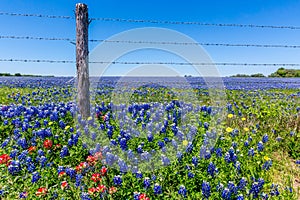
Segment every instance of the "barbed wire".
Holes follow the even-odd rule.
[[[295,30],[296,29],[300,29],[300,27],[298,26],[289,26],[269,25],[263,25],[249,24],[245,24],[225,23],[210,23],[191,21],[177,21],[157,20],[153,20],[137,19],[133,19],[113,18],[90,18],[90,20],[104,21],[117,22],[139,23],[143,23],[162,24],[183,25],[191,25],[210,26],[229,27],[251,28],[262,28],[281,29],[291,29]]]
[[[24,36],[0,36],[0,39],[18,39],[23,40],[21,39],[26,40],[43,40],[58,41],[76,41],[75,39],[67,38],[60,38],[44,37],[40,37]]]
[[[91,61],[88,63],[95,64],[116,64],[129,65],[129,64],[133,65],[137,64],[142,65],[151,64],[178,65],[193,65],[212,66],[216,66],[214,65],[221,66],[300,66],[300,64],[298,63],[227,63],[223,62],[209,63],[198,63],[178,62],[153,62],[133,61]],[[72,64],[76,63],[76,61],[70,60],[59,60],[29,59],[0,59],[0,62],[25,62],[31,63],[29,62],[38,63],[57,63],[68,64]]]
[[[75,19],[75,17],[69,16],[52,15],[36,14],[28,14],[16,13],[4,12],[0,12],[0,15],[12,16],[27,17],[32,17],[47,18],[56,19],[54,18],[63,19]]]
[[[215,46],[236,47],[249,47],[270,48],[300,48],[300,45],[292,45],[272,44],[240,44],[220,43],[211,43],[191,42],[182,42],[162,41],[143,41],[123,40],[112,40],[94,39],[90,39],[89,42],[96,42],[117,43],[138,44],[147,44],[168,45],[194,45],[211,46]],[[75,39],[67,38],[62,38],[42,37],[22,36],[1,36],[0,34],[0,39],[16,39],[33,40],[37,40],[58,41],[64,41],[73,42],[77,41]]]
[[[121,22],[136,23],[144,23],[161,24],[182,25],[191,25],[208,26],[229,27],[250,28],[260,28],[281,29],[290,29],[295,30],[300,29],[300,27],[298,26],[289,26],[271,25],[267,25],[247,24],[225,23],[211,23],[192,21],[177,21],[159,20],[137,19],[112,18],[107,18],[101,17],[103,18],[89,18],[90,20],[99,21]],[[53,19],[57,18],[58,19],[75,19],[75,17],[73,16],[50,15],[38,14],[26,14],[18,13],[4,12],[0,12],[0,15],[10,16],[29,17],[49,18]]]
[[[53,60],[37,59],[0,59],[0,62],[17,62],[32,63],[61,63],[65,64],[72,63],[76,63],[76,61],[66,60]]]

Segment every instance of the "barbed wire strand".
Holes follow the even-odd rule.
[[[300,27],[298,26],[289,26],[269,25],[263,25],[249,24],[245,24],[225,23],[209,23],[192,21],[188,22],[189,21],[177,21],[157,20],[153,20],[137,19],[133,19],[113,18],[90,18],[90,20],[104,21],[117,22],[139,23],[143,23],[162,24],[183,25],[191,25],[210,26],[230,27],[250,28],[262,28],[281,29],[290,29],[294,30],[296,29],[300,29]]]
[[[222,63],[224,62],[216,63],[198,63],[178,62],[154,62],[130,61],[111,61],[113,62],[107,61],[92,61],[88,63],[97,64],[124,64],[122,65],[137,64],[143,65],[148,64],[154,64],[175,65],[193,65],[212,66],[216,65],[219,66],[300,66],[300,64],[298,63]],[[76,63],[76,61],[70,60],[52,60],[26,59],[0,59],[0,62],[22,62],[45,63],[55,63],[72,64]]]
[[[159,20],[137,19],[112,18],[105,18],[101,17],[103,18],[90,18],[91,21],[103,21],[118,22],[139,23],[144,23],[161,24],[182,25],[193,25],[208,26],[229,27],[250,28],[261,28],[282,29],[290,29],[295,30],[300,29],[300,27],[298,26],[291,26],[269,25],[265,25],[247,24],[225,23],[211,23],[192,21],[177,21]],[[18,13],[4,12],[0,12],[0,15],[10,16],[31,17],[47,18],[56,19],[54,18],[61,19],[75,19],[75,17],[71,16],[52,15],[36,14],[26,14]]]
[[[89,42],[98,42],[113,43],[117,43],[138,44],[147,44],[168,45],[194,45],[211,46],[215,46],[236,47],[249,47],[270,48],[300,48],[300,45],[292,45],[272,44],[240,44],[220,43],[208,43],[194,42],[196,43],[190,42],[182,42],[162,41],[141,41],[121,40],[112,40],[94,39],[90,39]],[[77,41],[75,39],[67,38],[60,38],[42,37],[22,36],[0,36],[0,39],[11,39],[36,40],[57,41],[64,41],[73,42]]]
[[[44,18],[59,19],[75,19],[75,17],[69,16],[52,15],[36,14],[28,14],[16,13],[4,12],[0,12],[0,15],[7,16],[12,16],[27,17],[35,17]]]

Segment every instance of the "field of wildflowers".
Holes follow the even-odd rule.
[[[136,88],[130,94],[130,101],[125,104],[115,105],[111,102],[115,79],[108,81],[95,89],[92,99],[92,116],[85,120],[78,115],[74,97],[75,89],[62,78],[12,79],[1,80],[0,95],[1,102],[0,115],[0,199],[104,199],[133,199],[137,200],[156,199],[283,199],[300,199],[300,100],[299,79],[291,79],[287,82],[270,79],[266,85],[266,79],[239,79],[225,80],[226,91],[223,95],[226,100],[224,105],[211,105],[208,91],[200,87],[198,82],[189,90],[178,87],[174,89],[152,85]],[[197,105],[182,101],[173,91],[184,93],[194,92],[201,103]]]

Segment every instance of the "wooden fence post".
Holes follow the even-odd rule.
[[[89,88],[90,84],[89,80],[88,57],[88,27],[89,23],[88,14],[88,10],[87,5],[80,3],[76,4],[76,57],[77,79],[77,93],[78,91],[77,99],[80,115],[86,120],[90,115],[90,99]]]

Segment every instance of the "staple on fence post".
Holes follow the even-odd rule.
[[[88,16],[88,10],[87,5],[80,3],[76,4],[76,57],[77,79],[77,99],[80,115],[86,120],[90,115],[90,98],[89,87],[90,85],[89,80],[88,57],[88,25],[89,21]]]

